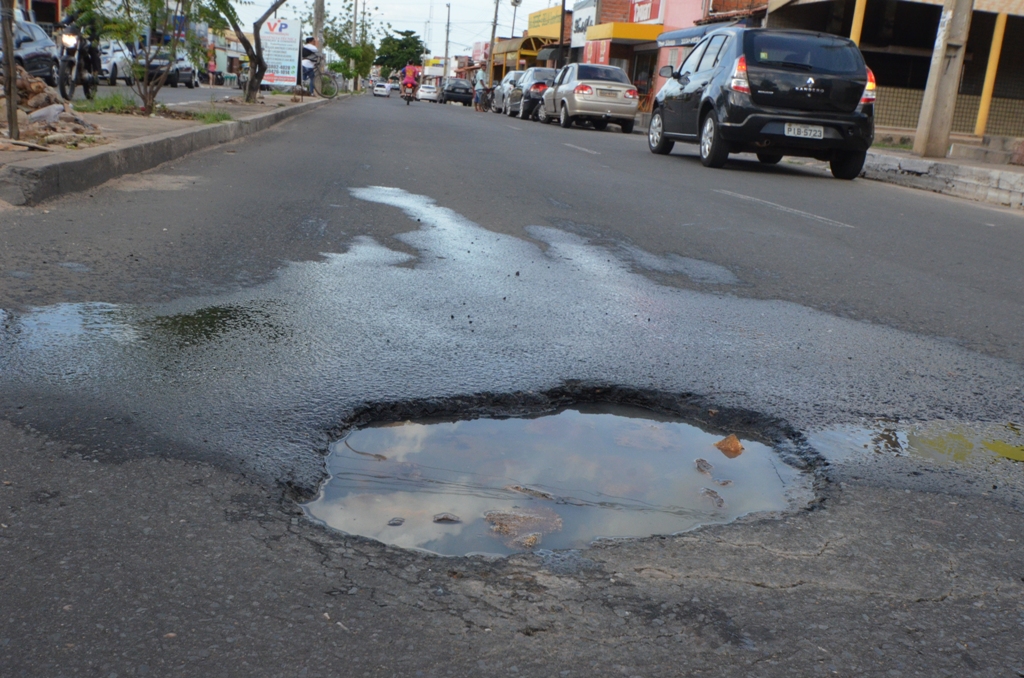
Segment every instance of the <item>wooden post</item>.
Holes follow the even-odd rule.
[[[856,0],[850,35],[850,39],[857,44],[860,45],[866,8],[867,0]]]
[[[1001,55],[1001,50],[1004,39],[1007,20],[1007,13],[998,13],[993,34],[978,115],[976,122],[975,131],[975,136],[984,136],[987,126],[998,68]]]
[[[949,139],[958,92],[967,39],[973,7],[973,0],[946,0],[941,14],[914,144],[914,153],[926,157],[945,157],[948,151]]]
[[[493,87],[493,82],[494,50],[495,49],[496,27],[498,18],[499,4],[500,0],[495,0],[495,9],[490,42],[487,67],[488,69],[488,87]]]

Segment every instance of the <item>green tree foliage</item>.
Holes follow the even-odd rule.
[[[375,63],[382,66],[382,75],[387,78],[390,73],[400,71],[410,61],[417,65],[422,65],[422,57],[427,48],[421,39],[412,31],[399,31],[395,34],[384,37],[377,52]]]

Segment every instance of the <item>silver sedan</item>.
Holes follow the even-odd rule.
[[[543,103],[538,112],[538,119],[547,123],[556,119],[565,129],[576,123],[590,122],[597,130],[604,130],[609,122],[619,125],[623,133],[632,133],[639,104],[639,94],[623,70],[614,66],[591,64],[570,64],[560,71],[553,86],[548,88],[543,97]]]

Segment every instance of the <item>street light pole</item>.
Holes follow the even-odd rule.
[[[564,34],[564,22],[566,11],[566,0],[562,0],[558,38],[559,44],[559,59],[555,66],[560,67],[565,65]]]

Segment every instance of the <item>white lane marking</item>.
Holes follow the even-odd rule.
[[[757,198],[725,190],[715,189],[715,192],[725,195],[771,207],[781,211],[824,223],[833,226],[847,228],[856,228],[851,225],[807,212]]]
[[[568,143],[564,143],[565,146],[581,151],[594,155],[600,155],[600,153],[589,149],[578,146]]]
[[[520,131],[523,129],[512,125],[507,125],[508,128],[515,130]]]

